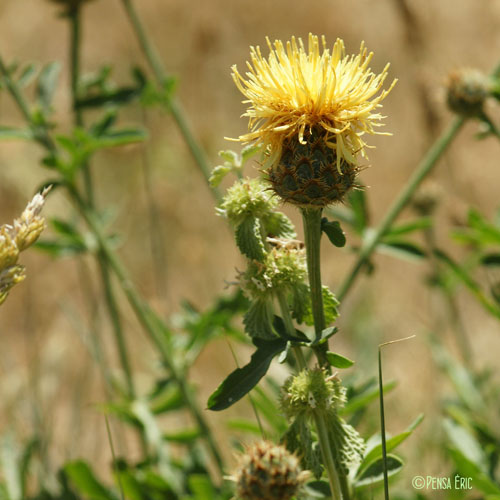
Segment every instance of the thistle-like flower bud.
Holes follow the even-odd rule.
[[[368,67],[373,54],[368,52],[363,42],[357,55],[346,55],[343,41],[338,39],[330,50],[327,46],[325,37],[309,35],[307,49],[302,39],[293,37],[286,43],[276,40],[273,45],[268,38],[269,56],[265,59],[259,47],[251,47],[251,60],[247,65],[250,70],[243,76],[233,66],[233,78],[249,107],[243,115],[249,117],[249,132],[237,140],[260,147],[264,157],[269,179],[276,193],[285,201],[303,207],[321,207],[342,201],[345,194],[354,184],[354,178],[359,170],[357,156],[366,156],[365,150],[368,146],[365,139],[368,134],[380,134],[377,130],[383,117],[377,110],[396,82],[392,83],[387,90],[382,90],[388,71],[388,64],[379,75]]]
[[[307,480],[309,473],[301,470],[298,458],[292,454],[284,447],[268,441],[263,441],[248,447],[241,457],[236,470],[231,479],[236,481],[237,499],[242,500],[289,500],[296,495],[303,483]]]
[[[468,116],[477,116],[482,112],[484,103],[489,93],[489,89],[490,85],[487,77],[482,73],[476,69],[464,68],[450,74],[447,86],[447,103],[451,110],[461,115]]]
[[[345,389],[336,378],[329,377],[325,369],[318,368],[310,370],[308,369],[303,370],[296,375],[288,379],[285,383],[282,390],[281,405],[282,410],[288,418],[311,414],[315,412],[330,413],[334,412],[345,404],[346,398]]]
[[[286,202],[305,207],[323,207],[343,200],[345,195],[355,184],[355,177],[360,169],[343,159],[338,164],[335,150],[327,146],[324,138],[318,129],[314,129],[305,137],[306,141],[303,145],[297,137],[285,139],[283,143],[281,156],[272,167],[268,169],[267,174],[275,192]]]

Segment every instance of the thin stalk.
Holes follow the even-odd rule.
[[[384,397],[383,390],[382,364],[381,357],[381,346],[379,346],[378,355],[379,388],[379,396],[380,414],[381,428],[382,448],[383,464],[384,486],[384,496],[385,500],[389,500],[388,476],[387,453],[385,425]]]
[[[116,344],[118,348],[120,363],[125,376],[127,390],[127,394],[130,399],[135,399],[136,393],[132,375],[132,371],[129,359],[127,346],[123,332],[122,324],[119,310],[113,290],[106,257],[100,249],[97,258],[101,275],[105,300],[108,312],[113,328]]]
[[[179,388],[185,402],[202,433],[218,466],[220,473],[223,474],[223,464],[222,457],[212,433],[189,389],[187,382],[182,373],[179,373],[170,349],[166,342],[165,332],[155,319],[149,307],[144,301],[128,277],[124,267],[110,246],[102,231],[93,211],[84,202],[73,187],[68,186],[69,191],[81,213],[98,242],[99,246],[109,265],[113,271],[135,314],[140,323],[158,350],[164,364]]]
[[[308,274],[311,297],[311,302],[316,340],[320,339],[322,332],[326,327],[324,311],[321,276],[320,259],[321,223],[321,218],[322,210],[318,208],[304,208],[302,210]],[[326,360],[325,351],[328,349],[326,343],[314,348],[314,351],[320,364],[324,366],[329,366]]]
[[[82,128],[84,124],[82,112],[78,105],[78,88],[80,77],[80,58],[81,36],[81,13],[80,4],[77,3],[73,8],[72,6],[68,12],[71,33],[70,40],[70,62],[71,84],[72,105],[75,119],[75,125]],[[83,176],[85,190],[89,204],[94,205],[94,200],[92,178],[89,164],[86,161],[81,168]]]
[[[402,211],[410,201],[412,197],[422,182],[432,170],[448,147],[453,141],[464,124],[467,119],[460,117],[454,119],[450,125],[432,146],[419,164],[407,183],[386,214],[384,218],[371,236],[365,240],[355,263],[352,269],[338,291],[337,297],[341,302],[350,290],[356,278],[375,249],[382,238]]]
[[[120,363],[125,376],[128,396],[132,399],[136,396],[129,357],[118,306],[113,291],[106,258],[100,250],[96,255],[100,271],[107,311],[111,322],[119,355]],[[70,63],[72,107],[75,127],[84,128],[84,119],[82,111],[78,104],[78,89],[80,78],[81,59],[80,55],[81,43],[81,12],[80,5],[78,4],[68,10],[71,34],[70,39],[70,51],[69,55]],[[87,160],[81,167],[84,180],[84,187],[88,205],[94,207],[95,201],[91,170]]]
[[[333,453],[331,449],[327,425],[322,415],[314,412],[314,418],[317,430],[319,443],[324,465],[327,472],[330,485],[332,500],[342,500],[341,486],[334,459]]]
[[[291,336],[295,336],[295,330],[288,306],[286,298],[283,293],[278,293],[277,297],[282,317],[287,334]],[[303,370],[307,368],[307,362],[300,346],[293,346],[292,349],[296,358],[299,369]]]
[[[142,50],[150,66],[159,85],[163,87],[168,78],[168,75],[155,47],[149,38],[140,18],[139,17],[132,0],[121,0],[130,21]],[[168,100],[167,104],[168,108],[186,143],[195,161],[206,180],[208,184],[211,168],[206,158],[202,148],[194,136],[188,123],[185,112],[179,102],[173,97],[167,95]],[[218,203],[221,199],[221,194],[217,188],[211,188],[214,195]]]
[[[118,281],[137,317],[144,329],[158,349],[166,368],[170,370],[172,377],[178,386],[189,409],[206,440],[221,475],[224,473],[222,457],[211,431],[189,389],[187,382],[182,374],[178,372],[171,354],[164,341],[165,337],[163,329],[157,323],[153,317],[147,305],[142,299],[127,276],[124,268],[101,231],[100,226],[93,210],[83,199],[72,185],[66,184],[67,190],[98,242],[100,249],[105,257],[108,264],[116,276]],[[34,128],[33,120],[23,96],[10,77],[0,57],[0,72],[7,87],[30,126]],[[57,149],[45,128],[40,128],[37,140],[53,154],[57,154]]]

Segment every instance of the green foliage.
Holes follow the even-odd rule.
[[[234,371],[224,380],[210,397],[207,404],[208,409],[215,411],[219,411],[227,408],[238,401],[257,385],[257,384],[267,372],[273,358],[286,348],[286,341],[279,339],[267,341],[260,339],[252,340],[258,349],[252,354],[250,362],[242,368],[239,368]]]

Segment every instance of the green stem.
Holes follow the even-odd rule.
[[[314,418],[317,430],[319,443],[324,465],[327,472],[330,485],[332,500],[342,500],[341,486],[339,476],[337,471],[333,454],[330,444],[327,425],[323,416],[318,413],[314,413]]]
[[[121,367],[125,375],[128,396],[133,399],[136,395],[125,337],[123,331],[119,310],[113,291],[106,258],[100,250],[96,256],[100,270],[107,310],[110,318],[118,350]],[[78,88],[80,77],[81,15],[80,6],[77,4],[69,10],[68,17],[70,24],[70,63],[72,104],[75,127],[84,128],[84,115],[78,105]],[[87,201],[89,207],[94,208],[94,192],[90,164],[86,161],[82,166],[82,170]]]
[[[132,1],[133,0],[121,0],[130,21],[142,50],[150,66],[159,85],[163,88],[168,78],[167,73],[158,54],[145,29]],[[202,148],[195,138],[187,121],[185,113],[181,105],[175,98],[167,94],[167,106],[183,137],[195,161],[206,180],[208,184],[211,168],[206,158]],[[212,188],[213,193],[218,203],[221,199],[221,194],[217,188]]]
[[[149,307],[143,300],[128,277],[123,265],[115,254],[101,230],[100,225],[93,211],[84,202],[74,189],[68,186],[70,192],[81,213],[98,242],[99,246],[109,265],[116,277],[139,321],[159,352],[165,366],[176,383],[192,415],[205,438],[221,474],[223,473],[223,461],[214,437],[198,406],[196,401],[193,397],[183,373],[179,372],[172,356],[172,352],[168,343],[163,326],[158,323]]]
[[[101,274],[101,278],[103,285],[105,299],[115,338],[118,349],[119,357],[121,366],[124,373],[127,387],[127,394],[130,399],[135,399],[136,395],[135,385],[134,385],[131,366],[129,360],[128,352],[118,307],[113,290],[106,258],[101,249],[97,256]]]
[[[383,237],[404,208],[410,201],[412,197],[424,179],[431,171],[458,133],[467,119],[460,117],[454,119],[450,125],[440,137],[436,141],[424,157],[403,189],[388,211],[383,220],[371,235],[364,242],[355,264],[345,280],[340,287],[337,297],[342,302],[352,286],[357,276]]]
[[[278,301],[282,317],[287,334],[291,336],[295,336],[295,330],[285,294],[281,292],[277,294]],[[292,349],[296,358],[299,370],[303,370],[307,368],[307,362],[300,346],[293,346]]]
[[[320,339],[323,331],[326,327],[324,311],[321,276],[320,257],[321,227],[321,219],[322,209],[318,208],[304,208],[302,211],[308,273],[311,296],[311,302],[314,324],[316,340]],[[325,354],[328,345],[325,343],[313,348],[319,363],[324,366],[329,366]]]
[[[80,75],[80,58],[81,36],[81,13],[80,6],[78,3],[68,11],[68,15],[71,33],[70,40],[70,62],[71,84],[72,104],[75,120],[76,127],[83,127],[84,125],[82,112],[78,105],[78,90]],[[85,162],[81,168],[84,180],[85,191],[90,205],[94,205],[92,180],[89,163]]]

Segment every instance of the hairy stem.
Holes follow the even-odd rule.
[[[315,412],[314,417],[318,435],[318,440],[324,464],[329,480],[332,498],[334,500],[342,500],[341,486],[339,476],[336,467],[333,453],[330,444],[327,425],[323,416]]]
[[[448,147],[456,137],[466,120],[465,118],[460,117],[454,119],[450,125],[436,141],[424,157],[403,189],[390,208],[381,222],[372,235],[364,241],[362,248],[352,269],[340,287],[337,296],[340,301],[344,299],[354,283],[356,278],[363,267],[376,248],[378,244],[396,219],[409,202],[416,191],[422,182],[432,170]]]
[[[318,208],[304,208],[302,211],[306,251],[309,282],[316,340],[320,339],[323,331],[326,327],[324,311],[321,276],[320,257],[321,225],[321,218],[322,210]],[[327,344],[325,343],[313,348],[321,366],[329,366],[325,355],[327,348]]]

